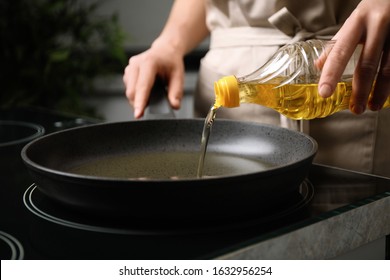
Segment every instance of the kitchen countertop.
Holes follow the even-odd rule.
[[[390,192],[385,192],[357,203],[340,208],[313,219],[304,225],[300,224],[295,225],[291,228],[266,240],[262,240],[233,252],[222,255],[217,259],[309,259],[331,259],[346,253],[390,234]]]

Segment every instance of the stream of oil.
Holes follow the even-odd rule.
[[[216,112],[218,108],[219,107],[212,106],[207,115],[204,124],[201,139],[200,153],[197,171],[197,177],[200,178],[203,176],[204,164],[206,155],[207,147],[214,120],[216,116]]]

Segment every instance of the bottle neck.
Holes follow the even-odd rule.
[[[239,91],[239,84],[237,78],[234,76],[227,76],[220,79],[214,83],[215,101],[214,107],[222,107],[220,106],[231,108],[240,106]]]

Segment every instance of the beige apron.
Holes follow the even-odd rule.
[[[248,0],[236,1],[208,1],[208,25],[211,30],[210,50],[202,60],[195,99],[195,115],[203,118],[207,113],[214,100],[213,83],[221,77],[233,74],[237,76],[242,76],[248,74],[263,65],[280,46],[296,41],[311,38],[327,38],[336,32],[340,25],[334,22],[328,27],[316,30],[309,30],[285,7],[269,15],[267,23],[263,23],[261,27],[244,26],[255,17],[249,19],[243,15],[243,10],[238,3],[243,2],[246,7],[252,2],[264,6],[277,1],[252,1]],[[319,145],[319,149],[315,162],[363,172],[376,174],[390,177],[390,151],[386,144],[390,142],[390,110],[385,109],[377,113],[368,111],[361,116],[355,116],[347,110],[323,119],[305,121],[303,127],[304,131],[316,139]],[[218,110],[217,117],[266,123],[283,126],[292,129],[298,129],[299,126],[296,121],[292,121],[282,116],[274,110],[253,104],[243,104],[239,107],[231,109],[225,108]],[[228,12],[221,7],[214,7],[223,4],[228,5]],[[218,14],[219,8],[224,14]],[[306,21],[306,26],[310,25]]]

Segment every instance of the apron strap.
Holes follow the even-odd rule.
[[[287,43],[294,43],[298,41],[309,40],[307,39],[315,38],[319,39],[328,40],[338,31],[340,27],[339,25],[331,26],[325,28],[315,32],[310,32],[304,29],[301,24],[299,20],[285,7],[284,7],[267,19],[271,24],[280,31],[289,36],[290,36],[290,41]]]
[[[256,46],[279,46],[313,38],[328,40],[337,32],[340,27],[339,25],[327,27],[316,32],[310,32],[304,29],[297,18],[285,7],[280,10],[267,19],[274,27],[252,27],[248,26],[225,28],[219,28],[212,30],[210,38],[210,49],[216,48]]]
[[[243,26],[245,27],[222,28],[218,28],[212,31],[210,37],[210,49],[219,48],[241,47],[254,46],[281,46],[287,44],[291,39],[291,37],[278,30],[274,28],[259,27],[255,27]]]

